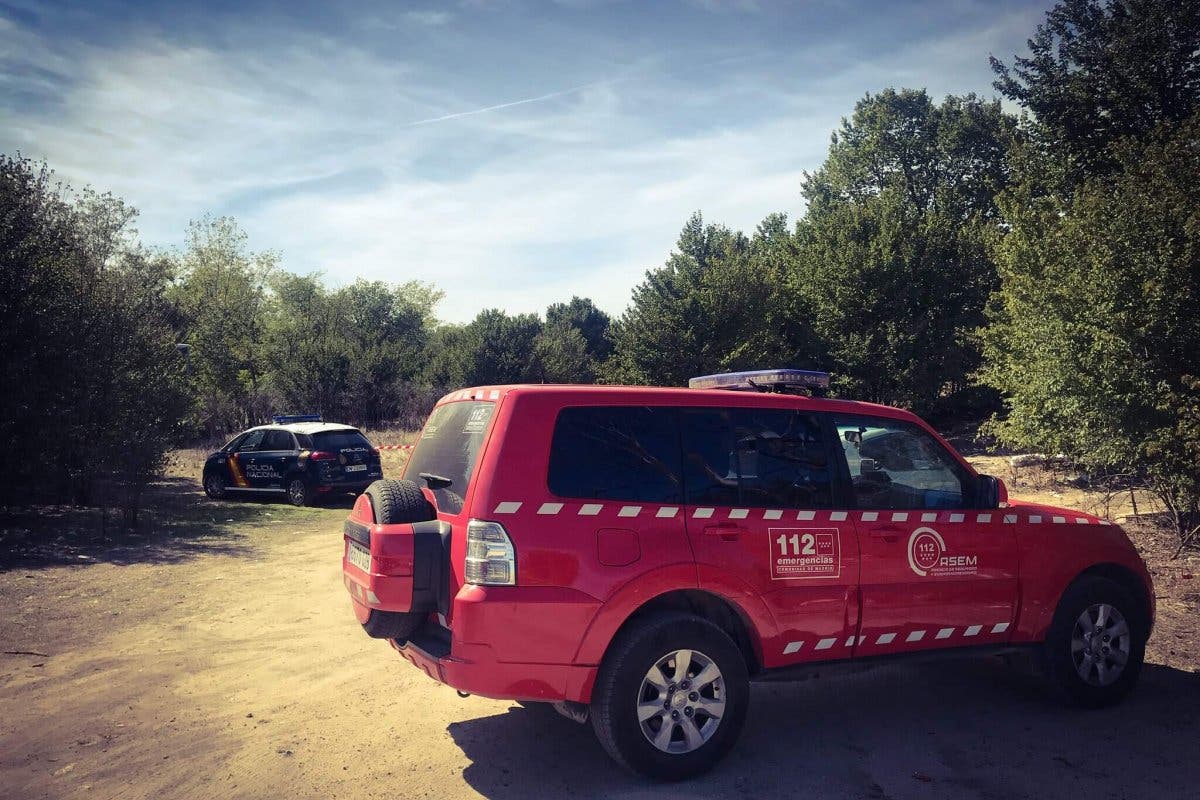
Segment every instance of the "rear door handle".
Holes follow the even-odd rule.
[[[717,524],[705,526],[703,530],[705,535],[719,535],[723,541],[735,541],[748,530],[743,527],[732,523],[717,523]]]

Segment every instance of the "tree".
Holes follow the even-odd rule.
[[[994,422],[993,428],[1003,441],[1018,447],[1066,453],[1096,475],[1118,475],[1149,482],[1171,516],[1182,545],[1196,540],[1200,517],[1200,114],[1179,126],[1164,126],[1146,142],[1129,140],[1109,150],[1117,171],[1081,182],[1072,196],[1038,196],[1024,181],[1001,198],[1009,232],[994,243],[1002,284],[989,309],[990,325],[981,332],[986,360],[980,376],[1005,394],[1006,415]]]
[[[80,503],[94,502],[99,481],[114,479],[130,523],[136,523],[142,489],[160,470],[166,450],[177,438],[179,421],[190,409],[190,386],[176,344],[165,290],[172,275],[170,262],[138,248],[131,226],[136,213],[117,198],[87,190],[76,193],[52,183],[50,170],[26,160],[0,157],[0,344],[5,354],[2,377],[8,390],[0,394],[0,428],[7,446],[0,458],[0,495],[8,502],[41,496]]]
[[[803,189],[810,210],[797,229],[798,266],[793,279],[794,293],[830,356],[838,390],[857,398],[902,405],[927,413],[968,385],[970,373],[978,366],[978,348],[968,335],[982,322],[983,307],[997,280],[984,244],[984,233],[997,215],[995,197],[1009,179],[1004,153],[1016,134],[1016,119],[1002,112],[998,102],[982,102],[973,96],[948,98],[936,106],[922,90],[889,90],[860,100],[851,116],[833,136],[829,156],[820,169],[806,176]]]
[[[266,287],[279,262],[277,254],[248,252],[246,235],[231,217],[206,218],[189,224],[187,245],[178,257],[177,278],[171,295],[177,307],[182,338],[190,346],[190,358],[200,400],[199,426],[212,435],[255,423],[266,413],[263,379],[266,369],[264,340],[268,301]]]
[[[544,325],[535,314],[508,315],[497,309],[488,309],[480,312],[472,322],[461,326],[445,326],[436,330],[430,342],[428,380],[435,385],[450,388],[540,381],[539,373],[535,360],[535,348]]]
[[[543,383],[592,383],[595,379],[595,362],[589,350],[587,341],[580,330],[564,322],[560,321],[554,324],[546,324],[534,341],[532,359],[532,380]]]
[[[611,382],[686,385],[687,378],[715,370],[730,349],[730,326],[714,313],[714,293],[706,283],[710,274],[735,261],[743,255],[748,246],[747,238],[722,226],[704,224],[702,216],[697,212],[688,221],[680,235],[676,252],[672,253],[663,267],[646,272],[646,281],[634,288],[631,304],[614,328],[615,353],[606,368],[606,378]]]
[[[1200,2],[1193,0],[1066,0],[1050,10],[1029,43],[1030,55],[1015,57],[1011,67],[993,57],[990,62],[997,77],[995,88],[1032,112],[1041,144],[1067,159],[1066,176],[1068,185],[1118,168],[1118,162],[1108,148],[1126,136],[1145,137],[1163,123],[1178,123],[1200,110]]]
[[[587,354],[596,362],[601,362],[608,358],[612,351],[612,341],[610,337],[611,319],[608,314],[597,308],[590,299],[573,296],[569,302],[551,304],[547,309],[545,317],[547,327],[552,327],[562,324],[575,329],[581,334],[584,340]]]
[[[362,280],[331,292],[317,276],[297,276],[281,271],[271,280],[272,298],[266,331],[268,358],[267,384],[273,389],[275,403],[285,410],[323,413],[329,418],[373,426],[399,417],[412,383],[423,370],[423,358],[433,320],[433,308],[442,294],[425,283],[411,282],[396,286]]]

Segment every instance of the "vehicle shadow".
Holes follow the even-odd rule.
[[[46,505],[0,508],[0,571],[62,565],[157,563],[175,563],[205,554],[251,557],[253,549],[238,533],[248,528],[311,512],[293,508],[276,495],[264,494],[217,501],[205,497],[196,479],[171,476],[157,481],[147,489],[136,526],[128,526],[119,508]],[[322,507],[351,509],[354,498],[338,497]]]
[[[668,797],[684,792],[693,797],[952,798],[1024,798],[1073,797],[1194,798],[1198,773],[1195,759],[1200,738],[1200,673],[1148,664],[1134,693],[1120,706],[1103,710],[1067,709],[1048,697],[1041,682],[992,660],[957,660],[931,664],[889,667],[862,674],[797,683],[755,684],[745,729],[737,748],[709,774],[681,785],[660,784],[633,776],[609,761],[589,729],[545,709],[515,707],[504,714],[451,724],[448,732],[473,762],[464,772],[464,779],[481,794],[495,798],[526,798],[532,796],[617,797]]]

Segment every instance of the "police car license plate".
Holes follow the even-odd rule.
[[[359,464],[357,465],[348,465],[344,468],[346,472],[350,472],[367,471],[367,465],[363,464]]]
[[[365,572],[370,572],[371,560],[371,555],[368,550],[352,542],[347,542],[347,560],[352,564]]]

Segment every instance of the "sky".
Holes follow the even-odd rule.
[[[251,0],[143,3],[0,1],[0,151],[46,161],[64,181],[115,193],[140,210],[137,227],[145,245],[182,247],[188,222],[206,215],[231,215],[246,229],[251,250],[276,250],[285,270],[321,273],[332,287],[358,280],[429,281],[446,292],[437,316],[448,322],[466,322],[484,307],[531,313],[578,294],[617,316],[646,271],[663,264],[690,214],[750,232],[770,212],[802,215],[801,181],[826,155],[830,134],[864,94],[890,87],[927,88],[933,97],[971,92],[992,98],[989,53],[1009,62],[1025,45],[1050,4],[1020,0],[840,1],[701,0],[614,2],[608,0],[312,3]]]

